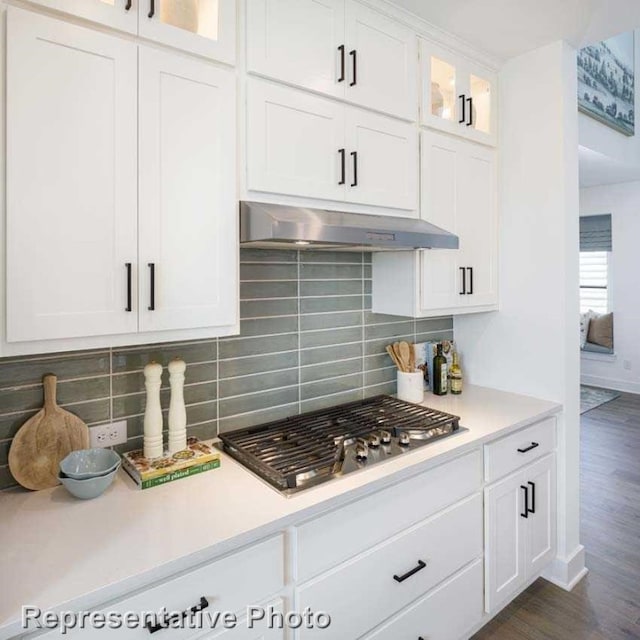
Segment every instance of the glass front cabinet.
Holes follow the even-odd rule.
[[[421,39],[420,46],[422,86],[421,115],[421,125],[437,129],[478,142],[494,146],[497,142],[497,77],[495,73],[474,63],[459,55]]]

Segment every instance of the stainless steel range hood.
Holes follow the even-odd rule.
[[[451,233],[424,221],[412,218],[351,213],[245,201],[240,203],[240,242],[243,247],[303,249],[317,249],[379,251],[392,251],[422,249],[457,249],[459,245],[458,237]]]

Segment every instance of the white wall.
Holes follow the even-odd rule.
[[[594,354],[584,354],[581,359],[581,375],[583,383],[626,391],[640,393],[640,290],[638,286],[638,276],[640,272],[640,181],[580,189],[580,215],[590,215],[612,213],[612,227],[613,249],[610,263],[611,309],[614,313],[614,344],[615,356],[601,356]]]
[[[557,42],[509,61],[500,73],[500,312],[456,318],[454,326],[456,341],[461,347],[464,368],[469,382],[558,401],[564,405],[558,428],[558,557],[548,578],[568,589],[584,574],[584,554],[579,535],[579,303],[578,278],[578,147],[575,50],[565,43]]]

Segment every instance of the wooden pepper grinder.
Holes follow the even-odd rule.
[[[182,359],[174,359],[169,363],[168,367],[170,378],[171,395],[169,413],[169,441],[168,446],[170,455],[187,448],[186,425],[186,411],[184,397],[184,387],[186,364]]]
[[[150,459],[161,457],[163,454],[163,435],[162,431],[163,425],[162,413],[160,399],[160,394],[162,370],[162,366],[156,362],[151,362],[144,367],[145,385],[147,395],[144,419],[144,436],[143,445],[145,458]]]

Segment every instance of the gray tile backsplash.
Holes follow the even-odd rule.
[[[241,250],[241,335],[228,338],[28,357],[0,359],[0,489],[15,484],[6,464],[10,443],[18,428],[42,406],[42,375],[53,371],[58,377],[59,403],[91,425],[125,418],[128,423],[128,441],[121,450],[141,447],[145,399],[142,369],[152,359],[166,366],[171,359],[179,356],[187,362],[185,395],[189,433],[205,439],[222,431],[249,426],[381,393],[395,393],[395,371],[384,347],[394,340],[421,341],[452,337],[452,318],[418,320],[371,313],[371,255],[360,253],[303,251]],[[166,419],[169,402],[168,374],[165,370],[161,395]]]

